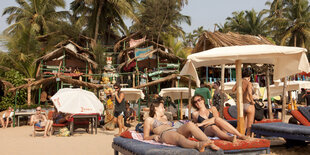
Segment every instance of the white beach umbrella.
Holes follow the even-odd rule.
[[[65,88],[61,89],[54,95],[51,98],[58,111],[65,113],[78,114],[86,114],[95,113],[102,114],[102,113],[104,109],[103,105],[97,97],[92,92],[78,88],[76,89],[68,88]]]
[[[121,90],[120,91],[124,93],[125,100],[132,101],[133,101],[137,102],[138,100],[138,99],[142,98],[140,99],[144,99],[145,96],[141,89],[129,88],[121,88]]]
[[[197,53],[192,54],[187,57],[187,61],[180,74],[181,75],[191,75],[196,81],[197,86],[199,87],[200,81],[197,73],[196,68],[203,66],[219,65],[226,64],[236,64],[237,90],[237,96],[238,118],[238,130],[242,133],[244,133],[243,105],[242,100],[241,63],[247,63],[274,64],[274,79],[276,80],[284,77],[302,72],[310,72],[309,63],[306,54],[307,50],[305,48],[293,47],[270,45],[247,45],[243,46],[232,46],[215,48]]]

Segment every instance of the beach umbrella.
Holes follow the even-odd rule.
[[[64,88],[62,89],[61,89],[54,95],[51,98],[54,104],[58,111],[65,113],[78,114],[86,114],[95,113],[102,114],[104,109],[103,105],[100,101],[96,96],[95,94],[89,91],[78,88],[73,88],[75,89],[69,88]]]
[[[302,88],[306,89],[310,89],[310,81],[288,81],[287,84],[287,91],[294,91],[296,90],[301,91]],[[283,88],[284,83],[282,82],[275,82],[275,84],[271,85],[270,86],[270,93],[271,91],[270,95],[271,97],[278,96],[282,94]],[[267,98],[267,94],[265,90],[263,96],[263,100],[265,100]]]
[[[141,89],[129,88],[121,88],[121,90],[120,91],[124,93],[125,99],[126,100],[130,101],[134,101],[137,102],[140,98],[144,99],[145,96],[142,90]]]
[[[173,100],[175,100],[180,99],[181,103],[180,102],[179,108],[181,119],[183,119],[182,109],[183,105],[182,99],[185,98],[191,98],[194,94],[195,90],[193,89],[191,89],[191,93],[189,93],[189,88],[183,87],[178,87],[176,88],[167,88],[161,89],[161,91],[159,93],[160,96],[165,97],[169,97]]]
[[[196,68],[203,66],[207,66],[227,64],[235,64],[236,68],[237,85],[237,96],[238,118],[238,129],[241,133],[245,133],[244,126],[243,112],[242,93],[241,63],[274,64],[274,79],[280,79],[290,75],[296,74],[304,71],[306,72],[310,72],[308,60],[306,54],[307,50],[305,48],[293,47],[270,45],[246,45],[244,46],[232,46],[215,48],[197,53],[192,54],[187,57],[187,61],[180,74],[181,75],[191,75],[196,81],[198,87],[199,87],[200,81],[197,73]]]
[[[145,96],[142,90],[133,88],[121,88],[121,90],[120,91],[124,93],[124,96],[125,100],[129,101],[133,101],[137,102],[138,100],[138,117],[140,121],[140,110],[141,106],[140,102],[140,98],[144,99]]]

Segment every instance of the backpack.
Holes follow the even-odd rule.
[[[261,121],[262,120],[264,116],[264,112],[263,105],[261,105],[257,102],[259,101],[255,101],[255,106],[254,104],[255,108],[255,118],[254,119],[258,121]]]

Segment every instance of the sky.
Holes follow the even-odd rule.
[[[182,14],[187,15],[191,17],[191,26],[184,24],[181,25],[185,32],[189,33],[201,26],[203,26],[205,30],[214,31],[214,24],[223,24],[226,18],[232,15],[232,12],[236,11],[249,10],[253,9],[258,12],[268,7],[264,5],[267,0],[188,0],[188,5],[183,8]],[[0,5],[0,11],[2,16],[4,8],[11,6],[17,6],[15,0],[1,0]],[[8,27],[8,25],[6,22],[7,15],[0,17],[0,33],[2,33],[4,29]],[[69,5],[72,0],[66,0],[66,8],[69,9]],[[129,25],[131,22],[127,20],[126,23]],[[2,49],[0,46],[0,50]]]

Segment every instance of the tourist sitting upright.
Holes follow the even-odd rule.
[[[8,108],[3,114],[1,118],[1,124],[3,128],[7,128],[10,121],[11,121],[11,128],[12,126],[12,117],[14,113],[12,108],[10,107],[8,107]]]
[[[41,113],[41,107],[37,107],[36,109],[36,113],[35,114],[31,116],[30,125],[34,125],[34,127],[44,128],[44,137],[46,137],[50,131],[52,126],[53,122],[52,120],[47,120],[46,116],[42,114]],[[33,136],[35,136],[34,134]]]
[[[192,114],[193,118],[193,120],[200,129],[208,136],[212,136],[212,137],[216,136],[220,138],[220,139],[227,140],[233,142],[235,142],[237,138],[244,140],[250,138],[243,135],[239,132],[230,124],[226,121],[219,117],[219,113],[216,108],[217,107],[213,106],[209,109],[206,108],[205,104],[205,100],[203,96],[196,94],[192,99],[191,103],[193,107],[197,110]],[[227,134],[227,132],[233,134],[232,136]]]
[[[144,140],[154,140],[158,142],[174,145],[180,146],[184,148],[194,148],[201,152],[204,152],[206,146],[214,150],[219,150],[220,148],[215,145],[193,122],[189,122],[177,128],[172,127],[172,123],[168,121],[166,116],[164,114],[165,109],[163,102],[159,101],[153,101],[150,106],[150,110],[149,117],[144,122]],[[187,139],[192,136],[198,140],[198,142]],[[153,135],[149,134],[153,132]]]

